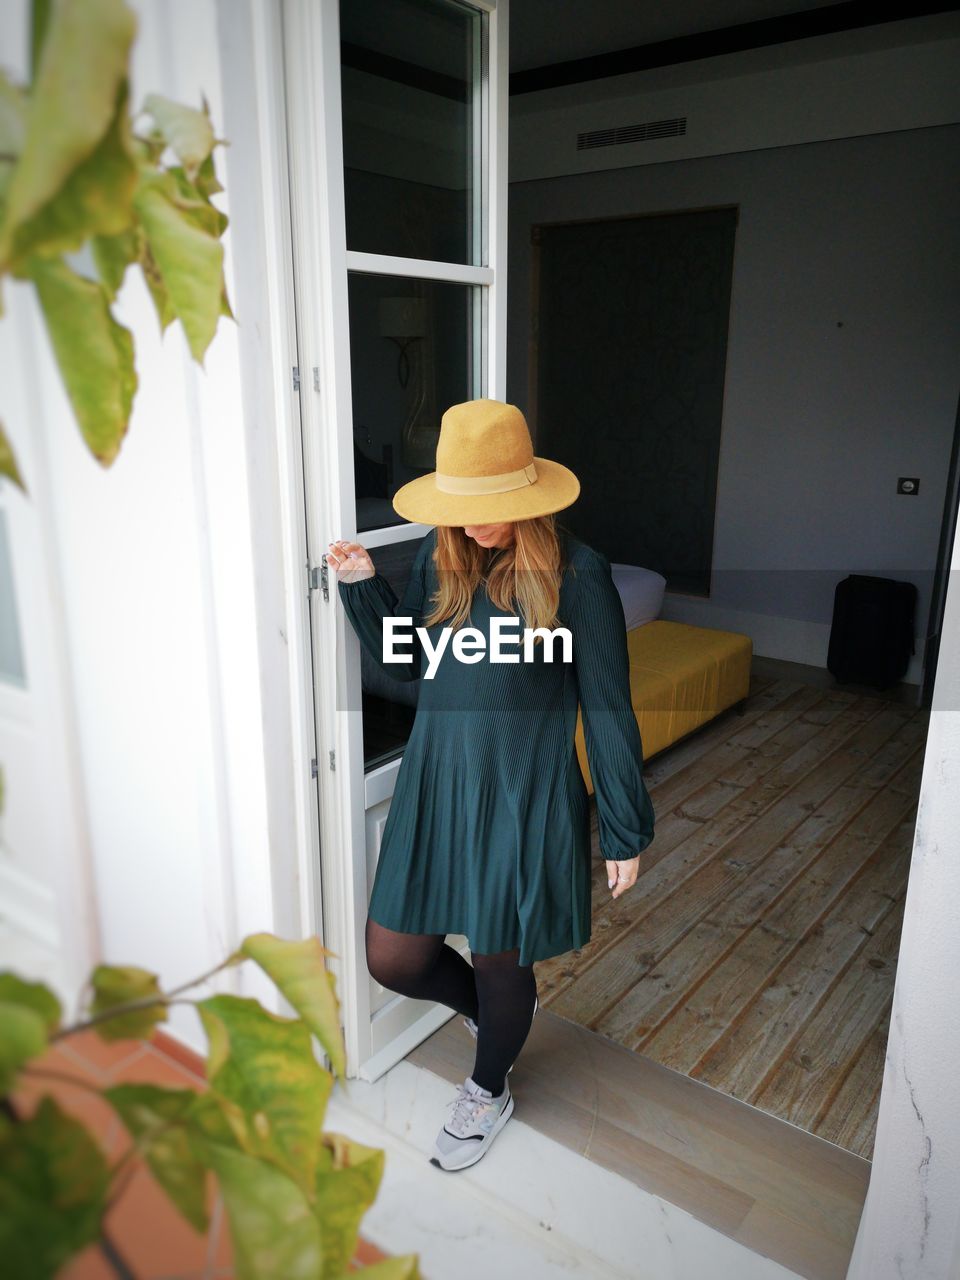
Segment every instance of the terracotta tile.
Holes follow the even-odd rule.
[[[366,1266],[385,1259],[390,1255],[383,1252],[374,1244],[361,1235],[358,1239],[352,1262],[359,1267]],[[350,1269],[356,1269],[353,1265]]]
[[[58,1272],[58,1280],[116,1280],[116,1272],[106,1260],[98,1245],[94,1245],[87,1248]]]
[[[131,1082],[151,1083],[170,1088],[188,1088],[201,1093],[207,1088],[206,1082],[198,1078],[186,1068],[157,1051],[150,1045],[144,1045],[142,1054],[126,1063],[122,1063],[110,1072],[110,1083]]]
[[[204,1271],[207,1257],[207,1239],[190,1225],[175,1208],[157,1184],[141,1160],[116,1204],[107,1216],[107,1228],[114,1243],[139,1280],[153,1280],[157,1277]],[[207,1191],[212,1189],[212,1174]]]
[[[206,1080],[206,1062],[203,1056],[195,1052],[157,1027],[154,1032],[149,1042],[156,1051],[174,1060],[191,1072],[200,1079]]]
[[[130,1060],[144,1050],[145,1046],[143,1041],[132,1039],[110,1042],[104,1042],[92,1028],[69,1036],[57,1042],[57,1046],[77,1060],[88,1063],[100,1073],[109,1073],[113,1068]]]
[[[19,1076],[17,1089],[12,1092],[13,1101],[23,1115],[32,1115],[43,1095],[51,1095],[65,1111],[83,1124],[112,1160],[118,1158],[131,1143],[121,1122],[110,1105],[82,1084],[91,1084],[99,1089],[105,1082],[98,1075],[79,1067],[53,1048],[34,1064],[37,1070],[49,1070],[58,1072],[57,1078],[24,1072]],[[75,1086],[60,1076],[70,1076],[79,1081]]]
[[[229,1228],[214,1174],[208,1174],[208,1204],[212,1205],[210,1228],[206,1238],[194,1230],[173,1207],[141,1160],[107,1219],[112,1241],[141,1280],[233,1280],[233,1256]],[[178,1045],[169,1053],[169,1037],[102,1045],[91,1032],[54,1046],[35,1064],[98,1087],[111,1083],[147,1082],[174,1088],[191,1088],[201,1093],[208,1086],[199,1072],[203,1059]],[[129,1137],[108,1103],[67,1080],[22,1078],[22,1087],[11,1096],[25,1114],[31,1114],[42,1093],[52,1093],[63,1107],[87,1125],[113,1160],[130,1145]],[[115,1274],[96,1245],[76,1257],[63,1271],[61,1280],[112,1280]],[[348,1270],[357,1271],[389,1256],[361,1236]]]

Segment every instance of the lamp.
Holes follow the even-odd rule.
[[[423,338],[426,334],[425,299],[415,297],[388,297],[379,299],[379,327],[380,335],[395,343],[399,349],[397,372],[400,386],[406,389],[409,379],[409,361],[407,350],[411,343]]]

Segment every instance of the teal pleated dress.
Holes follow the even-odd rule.
[[[339,597],[362,644],[387,674],[401,680],[420,680],[417,708],[385,823],[369,907],[373,921],[402,932],[466,935],[472,952],[489,953],[520,947],[519,964],[528,964],[583,946],[591,936],[591,863],[588,795],[575,747],[578,701],[583,713],[585,745],[597,802],[600,858],[622,860],[638,857],[654,838],[654,810],[643,779],[642,741],[630,698],[625,616],[606,556],[559,528],[564,564],[557,623],[572,633],[572,661],[566,661],[557,642],[553,662],[546,661],[542,642],[534,647],[535,661],[523,662],[523,643],[502,646],[520,662],[491,662],[490,627],[492,617],[521,619],[501,635],[522,637],[524,620],[493,605],[482,586],[474,593],[469,624],[483,633],[487,644],[464,663],[453,653],[452,636],[431,679],[425,678],[429,657],[416,636],[437,585],[435,528],[423,539],[401,601],[382,575],[337,584]],[[383,663],[383,620],[390,615],[413,620],[402,627],[409,663]],[[447,620],[427,630],[434,648]]]

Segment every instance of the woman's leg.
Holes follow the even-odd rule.
[[[484,954],[472,953],[473,966],[479,999],[479,1010],[476,1060],[472,1077],[477,1084],[497,1095],[503,1092],[507,1072],[516,1059],[528,1035],[533,1018],[537,986],[532,964],[523,966],[518,963],[519,947],[508,951]]]
[[[478,996],[473,969],[463,956],[447,943],[443,934],[413,934],[391,930],[375,922],[368,915],[365,934],[367,965],[372,976],[385,987],[407,996],[444,1003],[466,1016],[478,1020]]]

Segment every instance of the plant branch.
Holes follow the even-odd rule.
[[[195,1003],[191,1001],[179,1001],[173,998],[181,992],[207,981],[222,970],[235,963],[232,955],[210,971],[175,988],[166,995],[162,993],[115,1006],[91,1017],[85,1021],[61,1029],[49,1038],[51,1043],[99,1024],[112,1018],[128,1013],[150,1008],[161,1004],[166,1005],[177,1003]]]
[[[122,1280],[137,1280],[136,1274],[127,1263],[104,1228],[101,1226],[100,1248],[107,1260],[114,1269],[117,1276]]]

